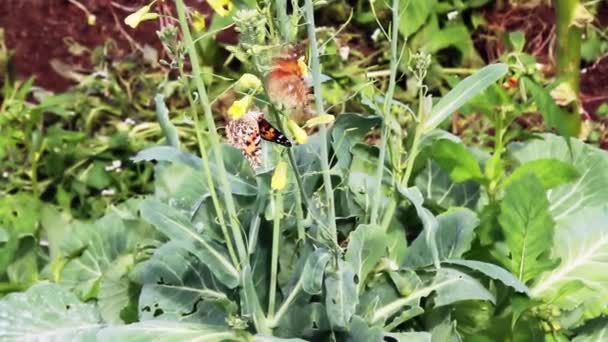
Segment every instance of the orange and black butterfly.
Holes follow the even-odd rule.
[[[255,169],[261,166],[261,139],[276,143],[287,147],[291,147],[292,143],[284,134],[274,127],[263,117],[263,112],[252,110],[247,113],[242,117],[238,119],[229,121],[226,127],[227,137],[230,143],[235,147],[241,150],[246,159],[249,161],[253,169]]]
[[[266,79],[266,88],[269,98],[273,103],[282,105],[285,108],[291,110],[291,116],[308,115],[309,106],[312,95],[310,91],[310,86],[305,78],[305,74],[306,66],[301,58],[300,47],[293,47],[272,60],[269,72]]]

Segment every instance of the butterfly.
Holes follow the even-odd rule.
[[[292,116],[302,114],[307,115],[311,98],[310,86],[305,78],[306,66],[296,50],[296,48],[292,48],[278,57],[274,58],[271,64],[269,72],[266,79],[266,88],[268,96],[271,102],[281,105],[285,108],[292,110]]]
[[[264,117],[262,112],[257,110],[250,110],[239,119],[231,120],[227,123],[226,130],[227,137],[231,145],[241,150],[246,159],[247,159],[254,170],[261,166],[261,139],[262,139],[288,147],[292,146],[291,141],[281,132],[270,124]]]

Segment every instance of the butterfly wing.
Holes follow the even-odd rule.
[[[255,125],[255,121],[249,122],[253,120],[236,120],[228,123],[226,130],[228,139],[233,146],[241,150],[246,159],[249,161],[253,169],[258,168],[261,164],[261,140],[259,130]]]
[[[282,145],[287,147],[291,147],[292,145],[291,141],[281,132],[272,126],[267,120],[262,117],[258,118],[258,123],[260,135],[262,139]]]

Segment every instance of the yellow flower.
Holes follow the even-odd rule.
[[[207,2],[212,8],[216,13],[222,17],[224,17],[230,13],[233,9],[234,8],[234,4],[229,0],[207,0]]]
[[[236,83],[236,89],[240,91],[255,90],[261,87],[263,85],[262,84],[259,78],[254,75],[249,73],[244,73],[239,79]]]
[[[132,28],[136,28],[141,22],[148,20],[153,20],[158,18],[160,16],[156,13],[150,13],[151,7],[154,2],[153,2],[148,5],[141,8],[135,12],[127,16],[124,20],[125,24]]]
[[[297,62],[299,67],[302,74],[302,77],[306,77],[308,74],[308,67],[304,60],[306,58],[303,56],[301,56],[298,60]]]
[[[320,125],[333,123],[335,121],[335,117],[333,115],[325,114],[321,114],[310,119],[305,123],[304,127],[312,127]]]
[[[192,14],[192,26],[195,32],[200,32],[204,30],[205,30],[206,26],[205,17],[199,11],[195,10]]]
[[[227,112],[231,119],[235,120],[238,119],[244,115],[250,107],[253,100],[252,96],[248,95],[239,100],[234,101],[230,107],[229,108]]]
[[[271,189],[279,191],[284,189],[287,183],[287,163],[283,161],[279,161],[276,166],[273,175],[271,179]]]
[[[308,136],[305,130],[300,127],[294,120],[290,119],[289,119],[287,123],[288,128],[294,137],[296,141],[300,144],[306,144],[308,140]]]

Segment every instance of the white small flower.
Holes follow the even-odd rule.
[[[111,171],[121,169],[119,168],[123,165],[122,164],[121,160],[116,160],[112,161],[111,165],[107,165],[105,168],[106,171]]]
[[[454,20],[458,16],[459,12],[455,10],[454,11],[448,12],[447,15],[447,19],[450,21]]]
[[[371,39],[375,42],[377,42],[379,38],[381,33],[380,29],[376,29],[371,36]]]
[[[350,47],[347,45],[346,45],[339,48],[339,54],[342,61],[346,61],[348,59],[350,51]]]
[[[136,123],[136,121],[130,118],[126,118],[124,121],[125,124],[130,125],[135,125]]]
[[[104,196],[113,196],[115,193],[115,189],[104,189],[103,191],[102,189],[101,195]]]
[[[6,171],[5,170],[2,174],[3,179],[4,178],[8,178],[10,175],[10,173]]]

